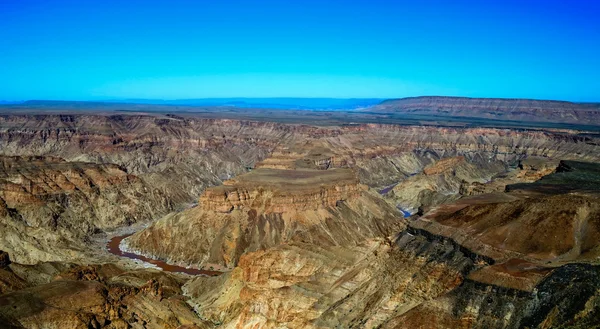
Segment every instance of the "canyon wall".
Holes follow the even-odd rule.
[[[136,176],[128,174],[124,169],[116,165],[75,162],[67,162],[59,158],[47,157],[14,157],[0,156],[0,225],[1,231],[0,248],[9,252],[20,263],[34,263],[38,261],[63,260],[72,260],[85,258],[85,250],[90,236],[100,231],[113,229],[149,220],[173,210],[174,206],[164,192],[152,186]]]

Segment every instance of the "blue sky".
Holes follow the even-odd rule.
[[[582,101],[600,101],[600,1],[363,1],[179,1],[60,1],[0,0],[0,100],[32,99],[183,98],[226,97],[399,97],[423,95],[450,95],[480,97],[520,97]]]

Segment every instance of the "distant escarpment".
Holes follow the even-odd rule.
[[[0,154],[14,156],[54,156],[70,161],[116,164],[163,190],[176,202],[191,202],[208,186],[217,185],[258,165],[266,168],[281,169],[309,168],[316,169],[357,167],[361,182],[371,186],[382,187],[399,181],[414,173],[422,171],[425,166],[441,158],[464,155],[469,161],[501,161],[506,163],[527,157],[538,156],[549,158],[593,161],[600,158],[600,139],[592,135],[580,134],[575,131],[518,131],[505,129],[420,127],[371,124],[341,127],[320,127],[262,122],[154,115],[103,115],[97,114],[43,115],[15,115],[0,115]]]
[[[357,168],[361,182],[376,187],[385,187],[405,179],[413,174],[419,173],[428,165],[442,158],[462,156],[470,163],[482,168],[490,168],[499,163],[516,166],[520,160],[532,157],[541,157],[547,159],[565,159],[583,161],[600,161],[600,138],[571,131],[558,132],[538,131],[520,131],[504,129],[494,129],[472,128],[467,129],[422,127],[407,127],[375,124],[343,128],[339,134],[318,139],[326,148],[333,151],[330,167],[348,166]]]
[[[481,118],[482,119],[539,122],[567,123],[600,126],[600,103],[576,103],[561,101],[555,101],[524,99],[472,98],[460,97],[443,97],[430,96],[426,97],[414,97],[388,100],[368,109],[372,111],[422,115],[434,115],[440,118],[449,117]]]

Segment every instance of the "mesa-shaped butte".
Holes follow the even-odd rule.
[[[320,170],[307,169],[289,170],[266,168],[259,168],[248,173],[226,181],[223,185],[209,188],[201,196],[199,202],[202,209],[211,211],[224,212],[229,212],[235,209],[251,209],[258,208],[264,213],[280,213],[292,210],[298,211],[309,210],[315,210],[321,207],[333,207],[340,201],[359,196],[360,192],[366,190],[365,186],[360,185],[357,177],[351,169],[342,169]]]
[[[352,169],[336,169],[322,170],[308,169],[288,170],[260,168],[230,180],[221,186],[208,188],[202,195],[198,206],[162,218],[149,227],[124,240],[129,250],[152,258],[164,260],[173,264],[221,270],[232,269],[243,254],[289,243],[308,243],[321,246],[351,247],[373,238],[390,236],[402,225],[400,212],[362,185]]]

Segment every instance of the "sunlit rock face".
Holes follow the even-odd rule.
[[[220,186],[209,188],[200,196],[199,205],[205,210],[210,210],[226,212],[236,209],[245,209],[260,208],[267,213],[281,213],[289,211],[315,210],[321,207],[334,207],[338,202],[358,197],[361,191],[367,190],[365,186],[360,186],[356,176],[351,169],[317,170],[283,170],[259,168],[248,174],[242,175],[225,182]]]

